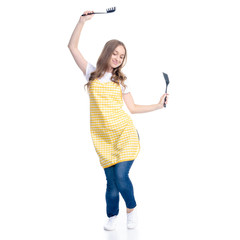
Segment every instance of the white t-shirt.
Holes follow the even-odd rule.
[[[87,81],[89,81],[90,76],[93,71],[95,71],[96,67],[95,68],[92,64],[88,63],[87,66],[86,70],[86,74],[85,76]],[[106,72],[102,78],[99,78],[99,81],[103,83],[110,82],[111,80],[112,73],[110,73]],[[127,86],[124,92],[124,87],[120,84],[122,91],[122,93],[127,93],[131,91],[130,89],[128,80],[126,79],[124,82],[125,86],[126,84]]]

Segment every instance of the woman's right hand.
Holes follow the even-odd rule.
[[[166,105],[168,102],[168,95],[170,94],[166,93],[162,95],[158,104],[159,108],[160,109],[164,107],[164,101]]]
[[[81,16],[80,18],[81,19],[79,20],[84,22],[91,19],[92,18],[94,14],[90,14],[92,15]],[[95,13],[93,11],[85,11],[83,14]]]

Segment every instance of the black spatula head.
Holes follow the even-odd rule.
[[[168,75],[165,73],[163,73],[164,78],[166,82],[166,85],[168,85],[170,81],[169,80]]]

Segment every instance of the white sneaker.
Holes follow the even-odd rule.
[[[117,215],[110,217],[104,226],[104,229],[108,231],[110,231],[115,230],[117,223]]]
[[[130,229],[132,229],[136,227],[137,225],[137,214],[136,207],[132,212],[128,213],[127,214],[127,227]]]

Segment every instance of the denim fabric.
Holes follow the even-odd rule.
[[[110,217],[117,215],[118,215],[119,211],[119,192],[120,192],[126,204],[126,207],[131,209],[136,207],[136,202],[134,196],[134,191],[132,183],[128,175],[131,167],[134,161],[133,159],[132,161],[128,161],[117,163],[117,164],[107,168],[104,168],[105,173],[107,182],[107,186],[106,193],[105,197],[107,206],[106,208],[107,212],[107,216]]]

